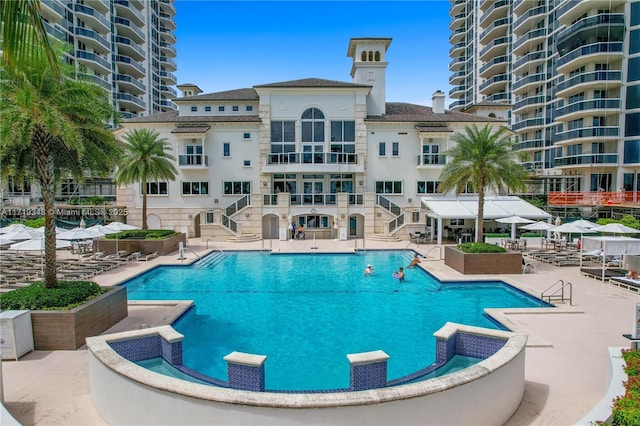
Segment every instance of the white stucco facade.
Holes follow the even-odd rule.
[[[306,227],[306,237],[347,239],[379,234],[408,238],[408,233],[426,229],[427,215],[421,209],[420,196],[437,195],[437,181],[446,161],[442,153],[451,147],[451,136],[470,125],[504,125],[504,120],[444,110],[441,91],[433,95],[435,108],[399,102],[385,102],[386,52],[392,42],[390,38],[355,38],[350,40],[347,55],[353,59],[350,82],[312,78],[268,84],[204,95],[193,83],[178,86],[187,95],[175,100],[180,111],[127,120],[115,134],[120,138],[132,128],[152,128],[170,143],[178,174],[174,181],[149,184],[148,217],[161,226],[208,239],[251,238],[290,238],[288,229],[292,222]],[[140,224],[142,203],[140,183],[119,188],[117,204],[127,208],[129,223]]]

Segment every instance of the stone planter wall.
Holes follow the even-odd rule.
[[[465,253],[452,246],[445,246],[445,265],[465,275],[476,274],[515,274],[522,273],[522,253],[518,252],[496,253]]]
[[[183,242],[186,247],[186,234],[180,234],[165,239],[159,240],[125,239],[119,239],[117,242],[117,250],[120,251],[147,253],[151,253],[156,252],[160,255],[168,255],[168,254],[179,251],[179,243]],[[101,239],[99,242],[99,251],[108,254],[112,254],[116,253],[116,239],[111,240]]]
[[[34,345],[36,350],[74,350],[84,345],[86,337],[98,335],[128,316],[126,287],[114,287],[109,291],[81,306],[67,311],[31,311]]]

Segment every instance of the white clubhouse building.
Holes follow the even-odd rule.
[[[132,128],[151,128],[169,141],[179,174],[174,181],[148,183],[148,228],[174,229],[205,240],[289,238],[291,222],[305,226],[306,238],[408,238],[410,232],[430,230],[438,241],[451,230],[475,228],[475,221],[452,219],[431,220],[425,200],[451,198],[437,192],[439,177],[447,159],[441,154],[452,146],[451,136],[469,125],[506,124],[508,107],[490,104],[477,108],[474,114],[444,110],[445,96],[440,90],[433,94],[432,107],[396,102],[386,102],[385,87],[387,62],[385,56],[392,38],[351,38],[346,55],[352,58],[351,83],[313,78],[267,84],[204,95],[194,84],[177,85],[183,96],[174,100],[179,110],[127,120],[116,133],[119,138]],[[140,184],[117,188],[117,205],[127,208],[129,223],[140,224],[142,201]]]

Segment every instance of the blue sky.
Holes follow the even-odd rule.
[[[397,101],[431,105],[431,96],[438,88],[448,94],[449,32],[449,1],[238,1],[176,0],[177,73],[178,83],[195,83],[206,93],[250,87],[255,85],[306,78],[320,78],[342,81],[350,81],[351,58],[346,56],[349,40],[353,37],[388,37],[393,39],[387,54],[387,101]]]

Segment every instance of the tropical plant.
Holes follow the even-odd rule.
[[[176,158],[167,152],[170,148],[168,141],[153,130],[145,128],[141,128],[132,130],[123,136],[125,153],[124,159],[116,172],[115,177],[117,184],[126,184],[140,182],[143,202],[142,209],[142,229],[148,229],[147,222],[147,197],[149,180],[171,180],[175,179],[177,171],[173,163]]]
[[[62,60],[64,52],[62,46],[55,45],[55,49],[60,60],[59,65],[63,78],[57,79],[40,45],[36,47],[36,53],[22,61],[19,68],[0,66],[0,161],[2,177],[11,177],[16,183],[31,179],[40,185],[44,207],[45,229],[45,256],[44,281],[46,288],[56,287],[57,282],[55,245],[55,189],[59,180],[70,176],[81,182],[85,171],[90,170],[104,175],[114,168],[121,149],[106,123],[116,121],[115,112],[110,103],[108,93],[101,87],[92,83],[75,80],[75,69]]]
[[[4,67],[9,68],[19,69],[21,65],[35,55],[45,55],[56,77],[61,77],[56,54],[48,38],[40,13],[40,0],[12,0],[0,2],[1,46],[2,53],[0,57]]]
[[[445,153],[449,158],[440,176],[440,182],[439,191],[444,192],[455,190],[456,194],[460,194],[470,185],[478,193],[478,207],[476,233],[476,241],[483,242],[484,202],[486,191],[493,188],[499,193],[506,189],[515,190],[525,190],[524,181],[528,175],[526,171],[520,164],[520,159],[513,149],[513,142],[508,133],[508,129],[501,127],[496,130],[492,125],[488,124],[480,129],[474,125],[465,127],[465,132],[453,134],[452,139],[456,144]]]

